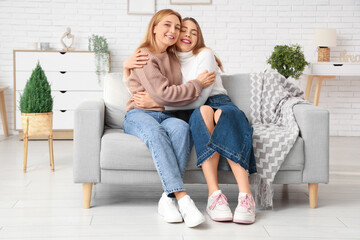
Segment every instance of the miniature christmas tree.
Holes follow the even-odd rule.
[[[23,93],[20,98],[20,111],[23,113],[39,113],[52,112],[53,104],[53,99],[51,95],[51,88],[47,80],[47,78],[38,61],[36,68],[34,69],[30,78],[27,82]]]

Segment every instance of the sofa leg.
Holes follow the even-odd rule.
[[[317,208],[318,191],[318,183],[310,183],[308,184],[309,194],[309,198],[310,208]]]
[[[93,183],[83,183],[83,208],[87,209],[90,208],[91,197],[92,193],[92,189]]]

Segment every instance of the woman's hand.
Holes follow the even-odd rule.
[[[130,74],[130,70],[136,68],[142,68],[145,64],[146,66],[148,59],[149,61],[148,54],[146,53],[144,53],[140,50],[134,53],[126,59],[123,63],[123,67],[125,78],[127,78]]]
[[[135,94],[132,97],[134,101],[136,106],[143,109],[160,108],[164,106],[159,104],[146,92],[139,92]]]
[[[216,75],[215,71],[208,72],[206,69],[205,71],[197,76],[197,80],[199,80],[202,86],[202,88],[205,88],[211,85],[215,82],[216,76]]]

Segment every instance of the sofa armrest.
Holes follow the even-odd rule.
[[[300,134],[304,141],[304,149],[305,159],[303,175],[303,183],[328,183],[329,179],[329,111],[323,108],[314,106],[309,104],[298,104],[293,107],[296,120],[300,129]]]
[[[79,105],[75,111],[74,132],[74,141],[73,150],[74,154],[73,161],[73,167],[74,183],[97,183],[101,181],[100,176],[100,156],[101,140],[104,130],[104,121],[105,107],[103,99],[98,99],[96,100],[85,100]]]

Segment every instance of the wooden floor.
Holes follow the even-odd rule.
[[[274,210],[258,211],[256,224],[250,225],[240,225],[232,223],[217,223],[207,219],[206,223],[196,229],[189,229],[183,224],[167,224],[157,214],[157,202],[162,192],[160,186],[126,186],[97,184],[93,191],[92,209],[82,209],[82,185],[73,183],[72,170],[72,141],[59,140],[54,142],[55,172],[51,172],[49,163],[48,146],[47,141],[29,141],[28,172],[23,174],[23,143],[15,136],[5,137],[1,134],[0,139],[0,239],[82,239],[86,240],[101,239],[169,239],[173,240],[184,239],[207,239],[211,240],[240,239],[360,239],[360,137],[331,137],[330,184],[319,184],[318,209],[309,209],[307,185],[289,185],[287,191],[280,185],[275,186]],[[188,185],[188,191],[200,209],[205,212],[207,189],[205,185]],[[232,209],[236,208],[236,185],[222,185],[222,189],[228,198]]]

